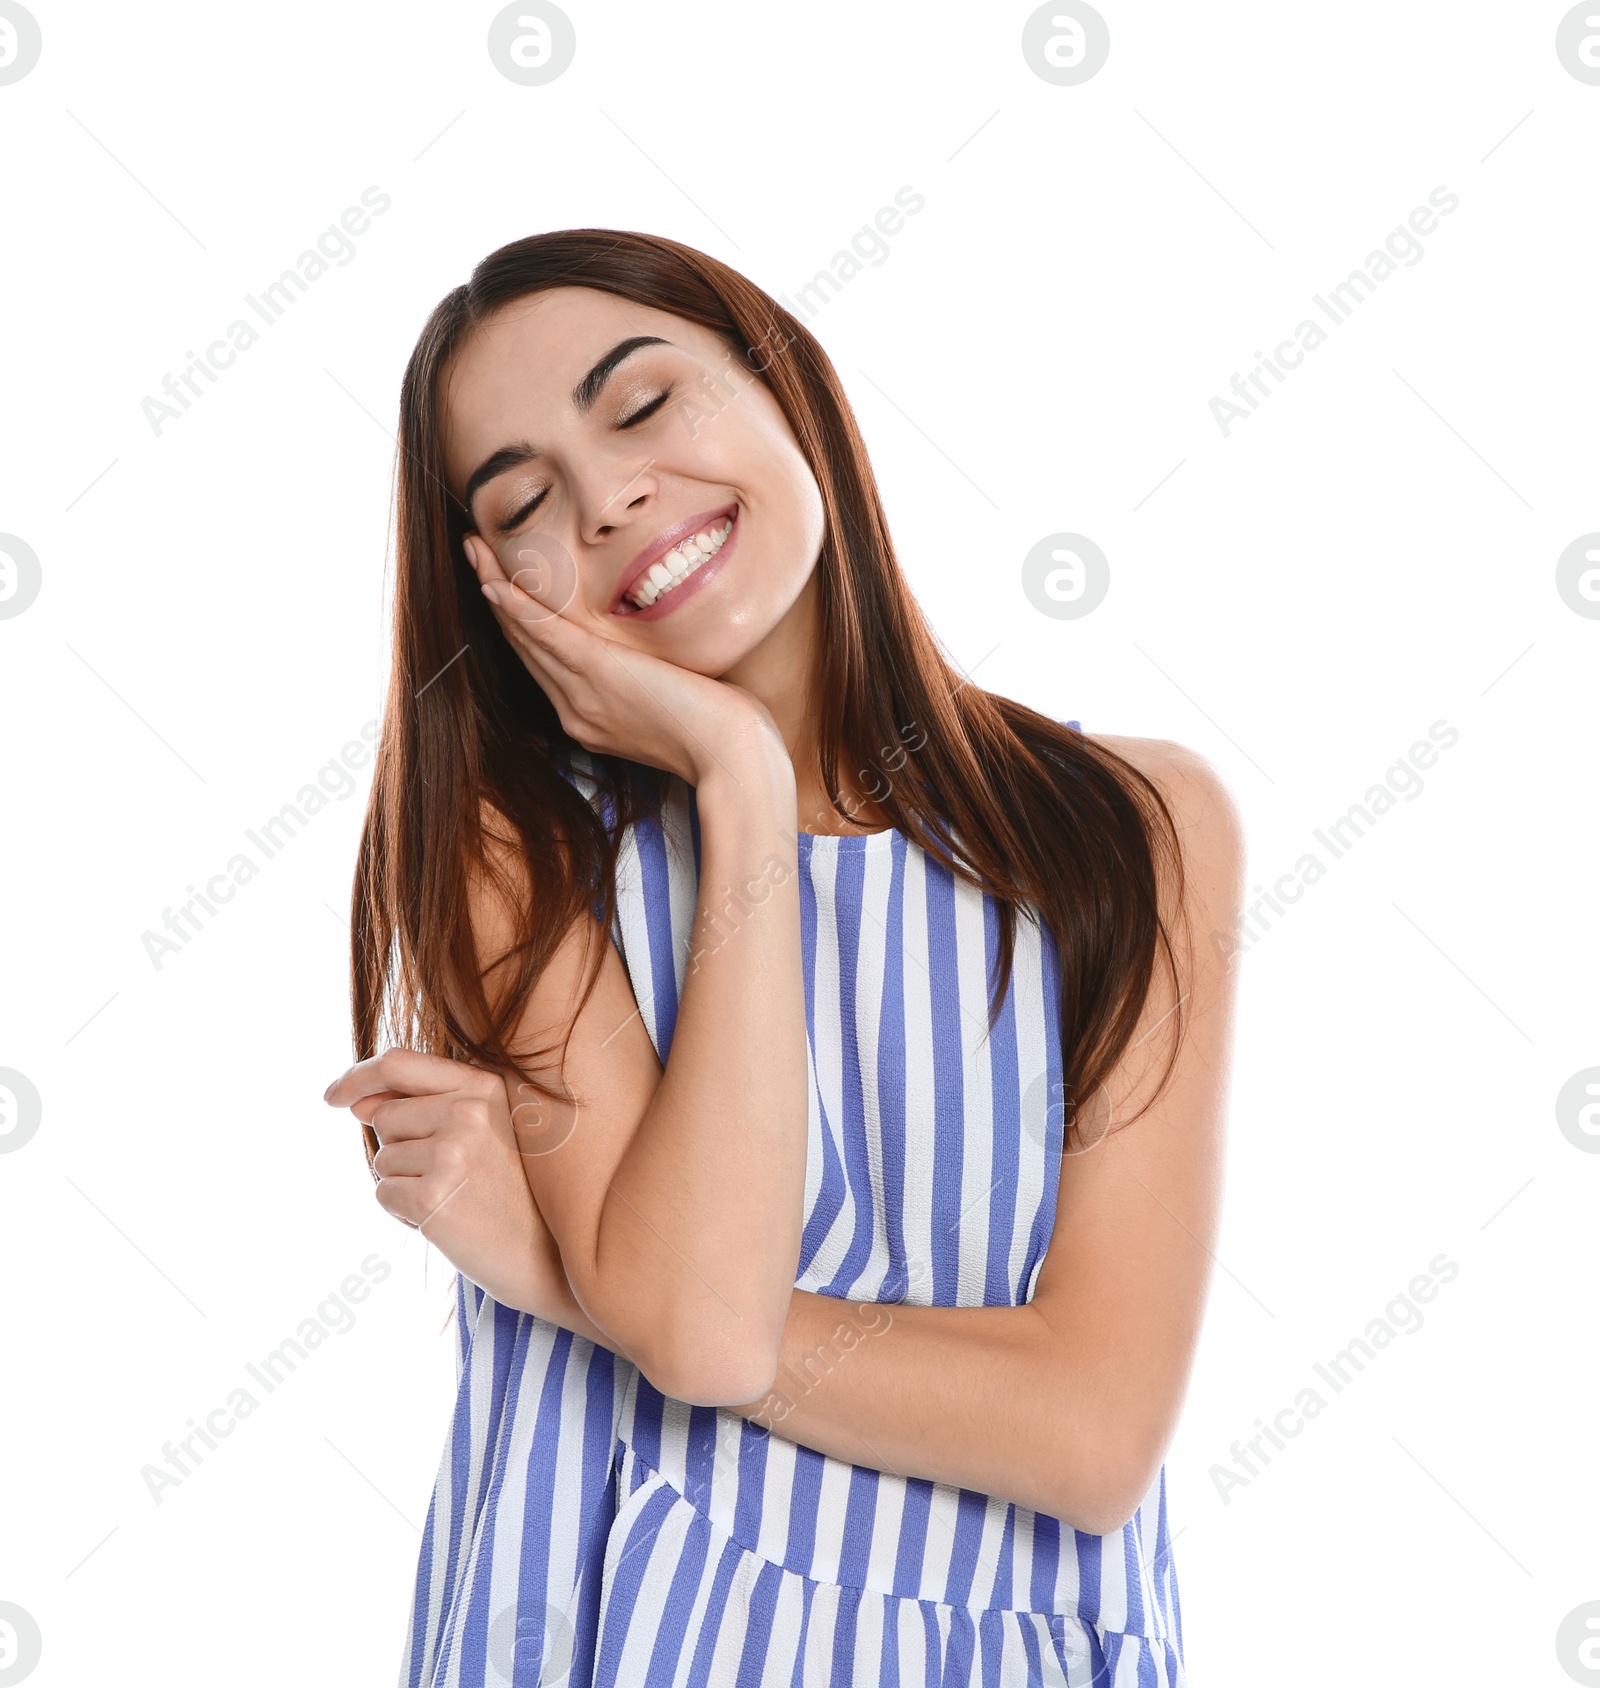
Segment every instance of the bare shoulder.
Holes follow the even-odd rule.
[[[1198,824],[1225,832],[1239,825],[1238,811],[1230,790],[1210,762],[1196,750],[1169,740],[1097,734],[1084,735],[1137,768],[1160,790],[1182,828]]]
[[[1235,884],[1243,872],[1244,840],[1241,817],[1229,787],[1206,758],[1193,749],[1169,740],[1097,734],[1085,735],[1131,764],[1159,790],[1171,813],[1184,850],[1186,867],[1201,871],[1224,887]]]

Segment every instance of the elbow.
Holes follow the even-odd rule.
[[[778,1366],[776,1345],[740,1344],[696,1333],[665,1345],[648,1356],[651,1363],[640,1366],[649,1382],[663,1394],[697,1407],[740,1407],[763,1400],[775,1387]]]
[[[637,1276],[624,1289],[604,1272],[597,1249],[584,1283],[603,1308],[588,1315],[603,1329],[617,1333],[625,1356],[660,1394],[697,1407],[738,1407],[760,1402],[775,1389],[782,1340],[794,1287],[786,1278],[770,1309],[752,1306],[741,1314],[724,1295],[714,1292],[715,1309],[706,1308],[705,1280],[698,1275],[692,1287],[659,1273],[642,1282]]]
[[[588,1281],[589,1296],[577,1296],[587,1315],[601,1328],[615,1333],[626,1356],[658,1392],[694,1406],[739,1406],[762,1400],[776,1385],[780,1334],[765,1333],[754,1340],[735,1338],[656,1305],[645,1306],[636,1295],[628,1295],[620,1306],[597,1275]]]
[[[1156,1481],[1160,1471],[1160,1456],[1141,1455],[1136,1457],[1106,1457],[1097,1463],[1094,1479],[1081,1490],[1061,1517],[1080,1533],[1100,1536],[1118,1534],[1135,1518]]]
[[[694,1406],[734,1408],[761,1402],[772,1392],[776,1379],[776,1369],[767,1358],[734,1356],[712,1363],[679,1355],[663,1363],[641,1368],[650,1383],[661,1393]]]
[[[722,1375],[688,1379],[675,1388],[665,1388],[659,1383],[655,1385],[661,1392],[693,1406],[735,1409],[760,1404],[772,1391],[773,1380],[771,1376],[759,1387],[750,1387],[751,1374],[747,1373],[743,1379]]]
[[[1066,1519],[1078,1533],[1095,1536],[1119,1535],[1137,1512],[1138,1502],[1125,1503],[1113,1496],[1109,1501],[1101,1498],[1091,1507],[1077,1506],[1075,1517]]]
[[[1056,1476],[1051,1514],[1081,1534],[1097,1536],[1117,1535],[1136,1517],[1159,1477],[1165,1447],[1131,1430],[1120,1415],[1115,1426],[1098,1434],[1084,1434],[1085,1427],[1080,1424],[1079,1439],[1059,1440],[1070,1431],[1059,1431],[1054,1446]],[[1081,1446],[1083,1458],[1061,1457],[1062,1446]]]
[[[1129,1499],[1126,1489],[1108,1488],[1091,1493],[1081,1487],[1052,1510],[1052,1515],[1080,1534],[1094,1536],[1118,1535],[1136,1514],[1140,1501]]]

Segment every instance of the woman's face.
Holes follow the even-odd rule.
[[[726,674],[778,629],[813,579],[826,527],[820,489],[776,400],[712,331],[674,315],[586,287],[561,287],[529,296],[498,311],[458,350],[443,378],[440,398],[447,474],[451,489],[470,511],[471,531],[494,550],[505,573],[539,602],[598,633],[714,678]]]

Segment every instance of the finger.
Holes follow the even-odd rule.
[[[532,620],[565,613],[578,598],[578,570],[570,553],[554,534],[537,529],[492,547],[478,536],[472,536],[480,583],[494,590],[492,600],[513,610],[520,620]]]
[[[510,585],[551,613],[563,614],[578,598],[578,571],[573,557],[553,533],[535,530],[507,543],[497,558]]]
[[[548,535],[534,533],[517,542],[509,560],[515,572],[508,580],[502,558],[477,535],[468,535],[464,541],[478,571],[482,590],[504,635],[560,713],[572,707],[568,682],[597,660],[597,647],[611,648],[611,643],[579,625],[561,613],[576,593],[576,572],[564,548]]]
[[[526,628],[540,626],[560,613],[552,604],[543,602],[536,595],[542,588],[536,570],[518,566],[513,557],[514,579],[509,577],[496,552],[476,535],[468,535],[463,542],[484,596],[508,640],[537,658],[547,655],[541,646],[519,636]]]
[[[531,623],[512,615],[505,606],[505,599],[498,603],[486,596],[493,615],[508,645],[558,710],[565,698],[559,680],[568,671],[554,657],[547,645],[529,630]],[[496,592],[509,595],[515,590],[501,583],[493,587]]]
[[[499,597],[493,606],[496,618],[511,644],[534,669],[536,679],[549,691],[552,683],[561,693],[551,698],[559,706],[565,700],[566,682],[593,667],[612,644],[562,614],[552,613],[512,585],[497,583],[491,588]]]
[[[385,1090],[407,1095],[428,1094],[463,1088],[482,1089],[486,1069],[398,1046],[352,1065],[325,1091],[325,1099],[330,1106],[346,1107],[363,1097]]]
[[[475,534],[468,534],[462,542],[469,563],[473,570],[483,595],[505,631],[511,634],[502,616],[502,606],[512,601],[517,591],[509,579],[494,548]]]
[[[495,584],[509,584],[508,578],[493,547],[475,535],[468,535],[464,542],[469,561],[472,565],[480,586]]]
[[[564,613],[577,596],[577,573],[571,557],[555,537],[537,531],[510,542],[499,554],[477,535],[468,535],[465,540],[485,596],[509,641],[532,662],[540,664],[536,677],[542,681],[572,667],[584,648],[584,641],[597,637],[566,618]]]
[[[349,1111],[363,1125],[371,1125],[379,1105],[384,1102],[401,1098],[402,1093],[391,1091],[378,1091],[359,1098],[349,1106]]]
[[[550,596],[549,588],[554,583],[546,555],[553,550],[564,556],[564,550],[547,536],[531,533],[507,542],[502,551],[470,532],[464,543],[480,587],[498,587],[498,591],[483,592],[492,604],[514,604],[524,598],[537,602]],[[555,610],[555,603],[544,603],[542,608]]]
[[[422,1139],[433,1136],[452,1122],[452,1111],[462,1098],[458,1091],[454,1094],[432,1094],[381,1101],[370,1109],[368,1122],[381,1143]]]
[[[424,1140],[413,1139],[384,1143],[373,1157],[373,1168],[381,1179],[396,1177],[421,1177],[429,1171],[433,1157],[430,1145]]]
[[[399,1176],[383,1178],[375,1187],[375,1196],[381,1206],[394,1217],[426,1234],[426,1226],[466,1189],[470,1182],[468,1178],[460,1178],[440,1193],[423,1177]]]
[[[422,1179],[418,1177],[385,1177],[375,1186],[374,1193],[379,1205],[389,1214],[412,1228],[420,1228],[415,1218],[410,1216],[420,1209]]]

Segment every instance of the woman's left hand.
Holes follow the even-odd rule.
[[[390,1214],[423,1234],[455,1267],[500,1303],[568,1326],[575,1303],[555,1241],[536,1206],[524,1174],[503,1078],[497,1072],[397,1046],[348,1068],[325,1093],[329,1105],[348,1108],[360,1122],[371,1126],[381,1145],[373,1161],[378,1203]]]

